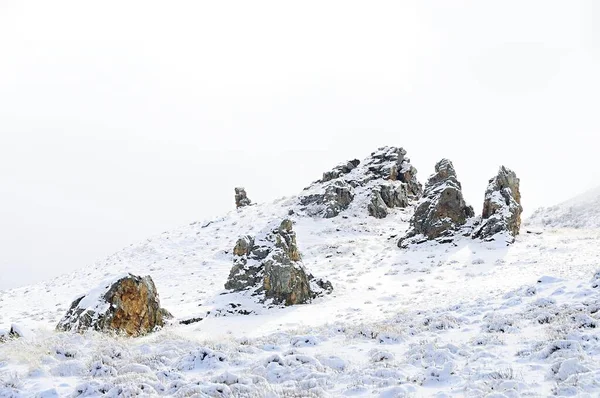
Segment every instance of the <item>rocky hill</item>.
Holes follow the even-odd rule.
[[[597,233],[591,230],[548,230],[541,234],[520,234],[520,195],[516,175],[502,166],[482,196],[484,214],[479,215],[462,199],[460,174],[446,158],[431,168],[424,190],[404,148],[379,148],[364,159],[347,161],[326,172],[298,195],[267,203],[252,203],[243,187],[232,192],[232,211],[215,219],[192,223],[128,247],[101,262],[44,283],[0,292],[0,345],[0,396],[20,397],[93,396],[306,397],[371,396],[384,397],[425,396],[491,396],[500,397],[599,394],[600,344],[594,331],[600,326],[597,258],[600,254]],[[410,242],[398,245],[409,234]]]

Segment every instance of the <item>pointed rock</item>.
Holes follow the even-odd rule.
[[[87,294],[80,297],[73,302],[67,313],[57,325],[57,331],[73,331],[80,332],[90,329],[106,332],[123,333],[130,336],[139,336],[153,331],[158,327],[164,326],[163,316],[164,312],[160,307],[159,297],[154,284],[150,276],[141,277],[130,274],[126,274],[111,279],[103,283]]]
[[[241,187],[236,187],[235,190],[235,200],[236,208],[239,208],[248,206],[252,204],[246,193],[245,188]]]
[[[291,220],[285,219],[275,228],[271,227],[256,237],[246,236],[239,238],[234,248],[234,264],[224,288],[234,291],[250,290],[253,294],[264,296],[263,301],[271,299],[274,304],[281,304],[290,305],[307,303],[319,295],[332,290],[331,283],[324,281],[318,280],[306,271],[301,262],[301,258],[296,241],[296,235],[293,229]]]
[[[442,237],[446,237],[454,235],[458,229],[466,223],[467,219],[474,216],[473,208],[467,205],[463,197],[460,183],[457,179],[455,170],[451,161],[447,159],[443,159],[435,165],[435,172],[426,183],[423,197],[419,203],[410,221],[410,227],[407,233],[399,242],[399,246],[403,247],[410,243],[436,239]]]
[[[514,237],[519,234],[521,222],[522,206],[521,207],[520,181],[515,172],[503,166],[501,166],[496,176],[489,180],[489,183],[485,193],[484,202],[481,220],[481,224],[476,228],[473,234],[473,238],[477,238],[485,240],[494,240],[495,235],[504,233],[508,235],[508,242],[514,241]]]

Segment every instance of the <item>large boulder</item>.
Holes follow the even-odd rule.
[[[383,147],[374,152],[362,162],[354,160],[341,164],[329,171],[324,173],[322,179],[312,184],[300,198],[301,210],[310,216],[329,218],[335,217],[350,207],[357,195],[362,196],[358,202],[363,206],[366,202],[366,208],[359,211],[366,211],[371,215],[378,218],[386,217],[390,209],[396,207],[406,207],[421,196],[422,188],[416,177],[417,171],[406,156],[406,152],[403,148],[393,147]]]
[[[460,182],[459,182],[452,162],[447,159],[443,159],[435,165],[435,172],[426,183],[423,197],[418,204],[410,221],[409,230],[399,243],[401,247],[411,243],[451,237],[474,215],[473,207],[467,205],[463,197]]]
[[[252,204],[251,200],[247,197],[247,194],[244,187],[236,187],[235,190],[235,200],[236,208],[239,208],[248,206]]]
[[[292,221],[286,218],[277,226],[271,226],[256,237],[246,236],[239,238],[234,248],[234,264],[224,288],[234,291],[249,291],[254,295],[263,296],[262,301],[270,301],[274,304],[290,305],[308,303],[314,298],[324,293],[332,290],[331,283],[318,280],[308,273],[301,262],[301,258],[296,241],[296,235],[292,228]]]
[[[515,172],[503,166],[501,166],[496,176],[489,180],[489,183],[485,193],[483,209],[481,219],[481,223],[475,230],[472,237],[487,240],[494,240],[500,234],[506,236],[509,242],[514,241],[514,237],[519,234],[521,222],[522,206],[521,207],[520,181]]]
[[[80,332],[90,329],[105,332],[112,332],[134,336],[146,334],[164,325],[164,316],[167,312],[161,308],[157,291],[153,281],[150,276],[141,277],[130,274],[125,274],[110,279],[104,282],[87,294],[81,296],[74,301],[66,314],[57,325],[57,331],[73,331]]]

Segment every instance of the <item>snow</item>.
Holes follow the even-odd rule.
[[[540,234],[521,234],[512,245],[461,238],[448,246],[430,241],[405,250],[397,247],[398,238],[406,231],[412,209],[392,209],[386,219],[370,218],[360,197],[346,211],[331,219],[288,216],[289,209],[297,210],[295,197],[247,207],[213,220],[194,223],[131,246],[94,265],[44,283],[0,292],[0,328],[9,329],[12,322],[27,331],[22,338],[7,338],[0,346],[0,396],[121,396],[306,397],[368,396],[379,397],[427,396],[473,396],[504,397],[561,395],[596,396],[600,393],[600,272],[600,229],[543,228]],[[269,309],[246,293],[227,293],[223,287],[233,263],[232,249],[239,236],[260,234],[266,225],[291,217],[306,270],[333,283],[334,291],[306,305]],[[77,294],[87,293],[81,308],[95,308],[107,284],[129,273],[153,276],[163,306],[175,315],[173,323],[148,336],[135,339],[89,332],[83,334],[55,332],[54,328]],[[184,325],[178,321],[200,317],[200,321]],[[252,315],[238,315],[241,308]]]
[[[525,225],[535,227],[540,226],[556,228],[600,228],[600,187],[598,187],[560,204],[553,206],[539,209],[526,221]]]
[[[82,298],[76,307],[85,311],[90,311],[96,313],[103,313],[107,310],[109,305],[104,298],[105,295],[113,284],[118,281],[129,276],[129,273],[121,273],[121,274],[109,277],[100,283],[93,289],[84,295],[80,295],[75,299]]]

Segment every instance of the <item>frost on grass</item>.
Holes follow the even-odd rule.
[[[339,169],[326,183],[345,178],[354,195],[350,204],[334,218],[311,217],[297,197],[278,199],[275,203],[250,205],[213,220],[194,223],[133,245],[90,267],[58,279],[23,288],[0,292],[0,326],[8,333],[13,322],[32,334],[0,342],[0,396],[36,397],[53,396],[167,396],[236,397],[441,396],[504,397],[565,395],[597,396],[600,367],[598,259],[600,235],[594,230],[546,230],[541,234],[524,234],[510,246],[478,240],[458,234],[448,246],[429,241],[402,251],[395,244],[408,227],[413,208],[388,207],[385,219],[375,219],[367,213],[373,188],[383,183],[374,179],[353,187],[350,183],[360,170],[360,166]],[[228,293],[222,289],[236,255],[232,250],[240,234],[260,241],[264,226],[289,217],[298,236],[297,251],[305,268],[335,283],[336,290],[311,301],[310,305],[278,306],[249,290]],[[49,332],[67,311],[75,286],[83,292],[92,292],[100,279],[129,272],[141,275],[151,274],[164,304],[173,311],[177,321],[153,333],[134,339],[88,331],[80,333]],[[390,176],[410,171],[410,167],[382,168],[387,161],[373,161],[374,172]],[[222,316],[243,309],[251,316]],[[382,200],[390,200],[391,191],[379,190]],[[304,194],[324,193],[312,186]],[[397,178],[390,185],[403,187]],[[386,150],[376,156],[388,157]]]

